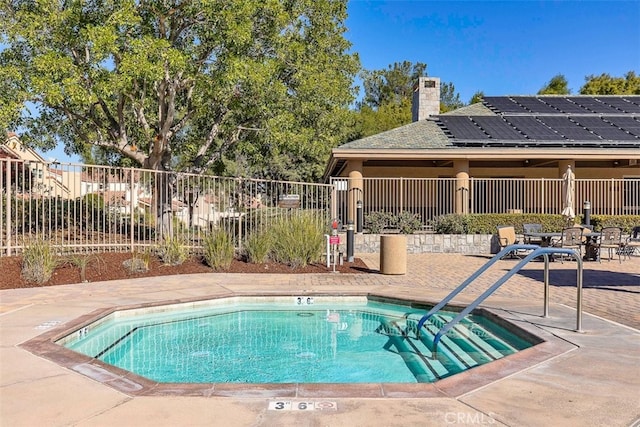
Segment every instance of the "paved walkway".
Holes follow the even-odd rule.
[[[584,263],[583,333],[574,332],[576,317],[576,262],[552,263],[550,269],[550,317],[542,319],[543,295],[543,262],[533,262],[503,285],[483,306],[503,312],[503,316],[543,337],[547,342],[521,357],[508,358],[435,384],[430,390],[382,387],[383,398],[350,397],[349,388],[337,386],[332,394],[299,385],[286,398],[293,401],[307,400],[336,402],[337,410],[277,412],[268,408],[278,396],[265,387],[240,389],[221,398],[223,387],[211,388],[208,393],[179,391],[162,395],[136,395],[111,386],[107,377],[81,375],[87,364],[62,366],[26,350],[23,345],[94,310],[107,307],[232,294],[268,294],[330,292],[368,292],[438,301],[486,262],[488,257],[453,254],[408,255],[407,275],[394,276],[377,274],[265,275],[204,274],[0,291],[0,423],[13,426],[129,426],[219,425],[230,426],[342,426],[473,425],[482,424],[518,426],[577,425],[630,426],[640,415],[640,256],[619,264],[617,260]],[[468,302],[515,265],[517,260],[501,260],[454,301]],[[379,267],[376,254],[361,254],[361,258],[374,270]],[[357,386],[350,389],[360,396],[367,386]],[[522,369],[521,362],[531,362]]]

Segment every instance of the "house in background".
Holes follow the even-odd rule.
[[[23,176],[19,179],[28,179],[31,185],[30,191],[43,197],[54,197],[73,198],[69,185],[69,178],[65,180],[63,176],[60,172],[53,168],[34,150],[22,144],[16,133],[9,133],[5,142],[0,145],[0,158],[10,159],[19,161],[27,167],[20,169]]]
[[[443,114],[439,114],[439,78],[421,77],[415,87],[413,99],[413,123],[345,144],[332,150],[329,162],[325,170],[325,181],[343,177],[352,189],[362,192],[362,180],[370,178],[450,178],[455,184],[446,190],[452,193],[444,196],[455,204],[455,213],[467,213],[469,208],[469,179],[474,178],[508,179],[521,178],[559,179],[570,165],[578,179],[614,179],[628,180],[631,185],[623,185],[619,191],[629,193],[638,191],[640,178],[640,96],[488,96],[480,103],[474,104]],[[629,213],[640,214],[639,195],[623,194],[620,202],[630,205]],[[484,197],[492,197],[489,191]]]

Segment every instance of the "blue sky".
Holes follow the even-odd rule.
[[[352,51],[358,53],[363,67],[368,70],[384,69],[395,62],[409,61],[426,63],[428,75],[453,83],[463,102],[467,103],[476,91],[481,90],[487,95],[534,95],[555,75],[564,74],[573,93],[577,93],[588,75],[597,75],[604,73],[620,77],[632,70],[640,75],[640,1],[542,1],[524,0],[502,1],[459,1],[399,0],[382,1],[350,0],[348,6],[347,32],[346,37],[352,44]]]
[[[467,103],[478,89],[488,95],[529,95],[537,93],[554,75],[564,74],[573,93],[577,93],[588,75],[597,75],[604,73],[619,77],[632,70],[640,75],[640,1],[545,1],[523,0],[501,1],[465,1],[393,0],[386,1],[350,0],[348,4],[347,32],[345,36],[352,44],[352,52],[358,52],[363,68],[370,70],[384,69],[395,62],[409,61],[426,63],[428,74],[454,84],[463,102]],[[59,148],[44,154],[45,158],[55,158],[62,162],[72,161]]]

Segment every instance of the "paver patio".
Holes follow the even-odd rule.
[[[247,389],[226,397],[185,395],[139,396],[128,394],[30,353],[19,345],[97,308],[236,293],[247,294],[335,292],[373,292],[389,295],[426,298],[436,302],[486,262],[489,257],[454,254],[409,254],[406,275],[391,276],[378,274],[266,275],[204,274],[0,291],[0,421],[6,426],[195,425],[254,426],[382,426],[487,424],[517,426],[579,425],[628,426],[640,419],[640,256],[624,261],[585,262],[583,301],[583,333],[574,332],[576,313],[576,262],[551,263],[551,317],[541,318],[543,303],[542,262],[533,262],[506,283],[482,305],[502,311],[509,320],[537,331],[559,351],[551,358],[497,380],[482,378],[497,369],[509,370],[509,361],[497,368],[470,372],[441,386],[436,383],[431,398],[398,391],[381,398],[348,397],[348,387],[336,385],[335,394],[322,396],[298,386],[292,399],[330,400],[337,403],[337,411],[279,412],[267,408],[274,397]],[[453,301],[466,303],[510,269],[518,261],[502,260]],[[378,269],[377,254],[359,254],[371,269]]]

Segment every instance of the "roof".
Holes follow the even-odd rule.
[[[544,146],[575,147],[640,148],[640,96],[505,96],[501,97],[486,97],[482,103],[473,104],[450,112],[347,143],[335,149],[334,153],[342,150],[419,149],[451,148],[462,146],[487,146],[491,145],[519,147]]]
[[[382,158],[393,155],[395,159],[424,158],[432,154],[442,156],[448,153],[452,158],[462,155],[485,156],[489,158],[496,152],[486,148],[493,148],[530,155],[544,151],[549,153],[558,148],[576,155],[584,152],[610,154],[601,150],[617,149],[619,153],[640,152],[640,129],[640,96],[585,95],[574,96],[541,95],[537,96],[495,96],[485,97],[482,102],[463,107],[446,113],[347,143],[334,149],[325,175],[334,174],[342,167],[346,158]],[[482,151],[475,150],[476,147],[486,149]]]
[[[452,147],[450,140],[441,129],[435,120],[427,119],[408,124],[345,144],[336,149],[420,149]]]

